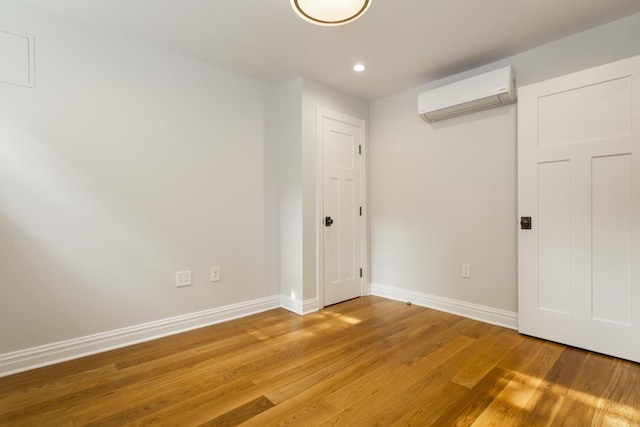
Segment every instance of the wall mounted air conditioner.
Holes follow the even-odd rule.
[[[510,66],[434,89],[418,95],[418,106],[419,114],[428,122],[433,122],[516,102],[515,74]]]

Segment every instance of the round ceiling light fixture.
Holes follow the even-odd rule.
[[[294,10],[300,17],[309,22],[317,25],[326,26],[337,26],[349,23],[355,20],[364,14],[370,6],[371,0],[291,0],[291,4]]]

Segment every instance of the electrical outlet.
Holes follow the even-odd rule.
[[[216,266],[211,268],[211,280],[212,282],[216,282],[220,281],[220,267]]]
[[[469,264],[462,264],[461,271],[461,276],[464,278],[470,278],[471,276],[471,265]]]
[[[176,272],[176,287],[182,287],[189,286],[192,284],[191,279],[191,271],[179,271],[181,272]]]

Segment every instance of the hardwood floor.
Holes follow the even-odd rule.
[[[0,425],[113,426],[155,424],[177,426],[219,426],[226,425],[269,426],[282,424],[307,426],[324,425],[513,426],[617,426],[640,425],[640,365],[520,335],[514,331],[415,306],[373,297],[363,297],[302,317],[280,309],[162,339],[0,379]]]

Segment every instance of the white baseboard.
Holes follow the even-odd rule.
[[[305,315],[319,310],[319,300],[317,297],[303,301],[295,299],[285,295],[281,295],[280,306],[285,309],[295,313],[299,315]]]
[[[302,301],[282,295],[268,297],[161,320],[78,338],[17,351],[0,355],[0,378],[5,376],[119,348],[251,315],[257,313],[281,307],[300,315],[305,315],[319,310],[319,298]],[[517,313],[393,287],[375,284],[371,284],[370,294],[399,301],[410,301],[414,304],[517,330],[518,324]]]
[[[518,313],[452,299],[431,295],[424,293],[388,286],[376,284],[372,284],[371,289],[371,294],[385,298],[406,302],[433,309],[469,318],[483,322],[517,330],[518,328]]]
[[[0,377],[66,361],[167,336],[227,321],[280,307],[280,295],[264,298],[216,308],[111,331],[17,351],[0,355]]]

